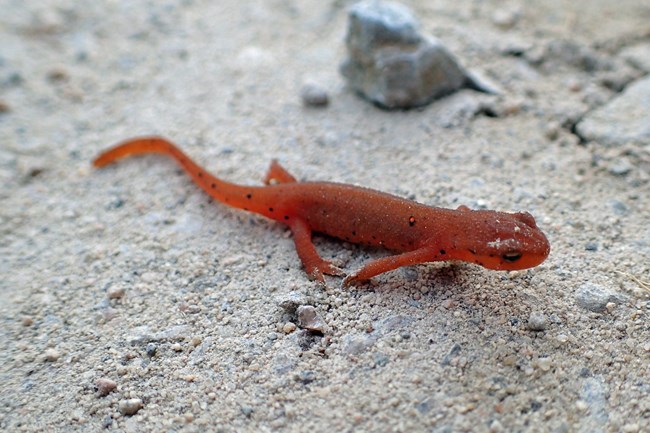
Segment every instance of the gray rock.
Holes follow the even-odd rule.
[[[451,93],[464,87],[487,91],[487,87],[481,85],[476,78],[466,73],[460,66],[452,54],[436,39],[419,34],[418,23],[409,9],[398,3],[371,0],[357,3],[350,9],[348,29],[346,41],[349,57],[341,67],[341,71],[351,88],[367,99],[384,108],[410,108],[424,105],[435,99]]]
[[[576,126],[576,132],[583,140],[594,140],[606,146],[617,146],[632,142],[643,143],[650,143],[650,76],[628,86],[621,94],[605,105],[587,114]]]
[[[577,291],[575,296],[578,306],[587,310],[598,313],[606,312],[606,305],[610,302],[620,302],[624,299],[620,295],[603,286],[592,283],[584,283]]]

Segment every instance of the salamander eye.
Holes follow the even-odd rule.
[[[515,262],[520,259],[522,256],[521,252],[515,251],[512,251],[505,253],[501,256],[504,261],[509,262]]]

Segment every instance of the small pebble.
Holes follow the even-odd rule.
[[[293,315],[295,314],[297,309],[300,305],[304,305],[309,302],[307,297],[299,292],[293,291],[278,298],[277,301],[278,305],[288,314]]]
[[[611,163],[608,167],[609,172],[614,175],[619,176],[624,176],[628,174],[632,171],[634,167],[628,158],[622,157]]]
[[[581,412],[583,412],[587,410],[589,406],[588,405],[585,401],[581,400],[577,400],[575,404],[577,410]]]
[[[308,305],[298,307],[297,311],[298,319],[298,323],[301,327],[310,331],[325,333],[326,326],[322,319],[314,307],[309,305]]]
[[[383,367],[387,365],[390,361],[387,355],[380,353],[376,353],[373,358],[375,365],[379,367]]]
[[[182,347],[179,343],[175,343],[171,345],[171,349],[177,352],[181,352],[182,351]]]
[[[49,81],[54,82],[61,82],[66,81],[70,78],[69,77],[68,73],[64,70],[60,68],[56,68],[51,70],[47,73],[47,77]]]
[[[60,354],[57,350],[53,348],[50,348],[45,351],[45,360],[48,362],[54,362],[58,360],[60,356]]]
[[[117,383],[111,379],[105,378],[98,378],[95,383],[97,390],[99,396],[105,396],[117,388]]]
[[[196,347],[200,345],[202,343],[202,339],[198,336],[193,336],[190,342],[190,343],[192,347]]]
[[[297,375],[296,379],[302,383],[306,385],[316,380],[316,376],[314,372],[310,370],[304,370],[306,371],[302,371]]]
[[[456,305],[455,301],[454,301],[450,299],[446,299],[441,304],[443,308],[448,309],[454,308]]]
[[[529,315],[527,326],[529,330],[536,331],[545,331],[547,324],[547,318],[543,313],[539,312],[533,312]]]
[[[296,324],[295,324],[291,322],[288,322],[283,325],[282,330],[285,334],[289,334],[295,331],[297,327]]]
[[[560,132],[561,126],[558,121],[550,121],[546,126],[544,130],[544,134],[547,139],[551,141],[555,141],[558,137]]]
[[[627,205],[621,201],[616,199],[611,199],[613,200],[609,200],[607,204],[611,207],[613,213],[619,216],[622,216],[628,213],[629,209]]]
[[[124,288],[120,286],[111,286],[107,291],[107,295],[109,299],[120,299],[124,296],[125,292]]]
[[[242,406],[241,409],[242,414],[248,418],[250,418],[253,412],[254,411],[252,407],[248,406]]]
[[[552,366],[551,358],[545,357],[544,358],[540,358],[537,363],[540,369],[545,372],[550,370]]]
[[[492,22],[498,27],[505,30],[514,27],[517,23],[521,15],[520,11],[514,10],[502,9],[498,9],[493,12],[492,17]]]
[[[628,423],[623,426],[622,431],[625,433],[636,433],[640,431],[641,431],[640,427],[638,423]]]
[[[119,411],[122,415],[133,415],[139,411],[143,407],[143,403],[141,399],[137,398],[132,398],[134,399],[121,400],[118,405]]]
[[[21,322],[23,326],[28,327],[32,325],[33,323],[33,318],[30,316],[24,316],[21,321]]]
[[[157,350],[157,345],[154,343],[148,343],[146,347],[146,352],[149,357],[153,357],[156,354]]]
[[[567,343],[569,339],[567,335],[565,334],[558,334],[556,338],[557,342],[558,342],[562,344]]]
[[[305,106],[318,107],[323,107],[329,105],[329,96],[326,90],[322,87],[316,84],[312,83],[307,83],[302,87],[301,92],[301,97],[302,101]]]

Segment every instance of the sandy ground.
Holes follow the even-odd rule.
[[[348,92],[337,69],[345,56],[346,1],[288,0],[250,1],[169,0],[161,2],[106,1],[102,2],[0,0],[0,342],[0,431],[354,431],[650,432],[650,204],[649,143],[630,142],[615,147],[581,140],[573,133],[576,120],[618,96],[619,91],[645,73],[627,65],[620,54],[629,46],[650,43],[650,7],[645,0],[547,2],[409,1],[427,32],[438,36],[468,69],[482,74],[503,89],[499,97],[463,91],[420,110],[394,113],[379,110]],[[306,279],[285,226],[211,202],[171,161],[155,156],[133,159],[97,172],[88,163],[99,151],[122,139],[151,132],[169,137],[216,174],[240,183],[259,184],[271,158],[277,158],[300,179],[341,181],[372,187],[434,205],[530,211],[551,240],[552,256],[538,268],[503,274],[464,264],[423,265],[391,272],[357,288],[341,288],[341,278],[329,278],[325,288]],[[325,257],[341,260],[349,271],[384,252],[318,237],[315,242]],[[303,108],[299,88],[308,80],[328,90],[332,103],[325,109]],[[296,327],[298,305],[312,305],[325,323],[324,336]]]

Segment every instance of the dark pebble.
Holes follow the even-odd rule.
[[[242,406],[241,409],[242,414],[248,418],[252,417],[251,416],[254,411],[252,407],[248,406]]]
[[[148,343],[146,347],[146,352],[149,357],[153,357],[156,354],[157,350],[157,345],[154,343]]]
[[[320,86],[315,84],[310,83],[303,86],[301,90],[301,97],[302,101],[305,106],[318,107],[323,107],[329,105],[329,96],[326,90]]]
[[[300,372],[298,376],[298,380],[302,383],[306,385],[316,380],[316,376],[314,372],[310,370],[307,370]]]

